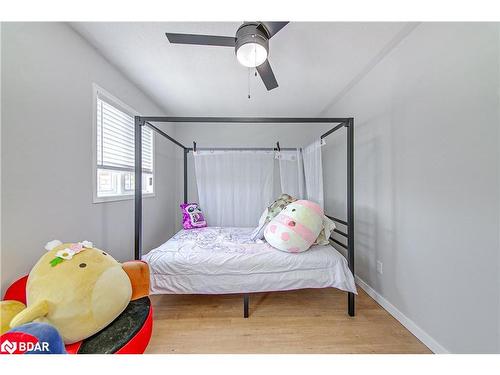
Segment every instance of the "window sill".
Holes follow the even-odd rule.
[[[127,196],[122,195],[123,196],[98,197],[94,196],[93,201],[94,204],[100,203],[113,202],[120,201],[133,200],[135,197],[135,195],[125,195]],[[144,194],[142,195],[143,199],[146,198],[153,198],[155,197],[155,193],[152,193],[148,194]]]

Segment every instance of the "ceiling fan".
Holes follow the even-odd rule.
[[[281,30],[289,22],[245,22],[237,29],[235,37],[191,34],[165,33],[170,43],[181,44],[206,45],[211,46],[231,47],[235,48],[236,57],[241,64],[251,68],[255,67],[265,85],[268,91],[278,87],[278,84],[268,60],[269,50],[269,39]]]

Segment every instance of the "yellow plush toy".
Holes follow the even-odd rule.
[[[66,344],[80,341],[98,332],[109,324],[122,313],[131,300],[147,295],[149,285],[141,280],[149,279],[149,270],[146,264],[139,262],[131,263],[128,271],[126,262],[123,266],[107,253],[94,247],[91,242],[65,243],[56,240],[49,242],[46,246],[47,253],[42,256],[30,272],[26,287],[27,307],[11,320],[10,326],[15,327],[32,321],[45,322],[56,327]],[[134,279],[139,278],[140,290],[133,290],[134,284],[130,278]]]
[[[15,316],[24,309],[27,307],[24,304],[18,301],[12,300],[8,300],[6,301],[0,301],[0,334],[7,332],[10,328],[10,323],[14,316]]]

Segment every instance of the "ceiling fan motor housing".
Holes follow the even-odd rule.
[[[234,47],[237,60],[242,65],[247,68],[254,68],[261,78],[267,90],[272,90],[279,86],[268,59],[269,55],[269,39],[286,26],[289,22],[264,22],[254,21],[243,23],[237,30],[235,37],[226,36],[210,35],[165,33],[170,43],[230,47]]]
[[[236,34],[235,54],[241,46],[248,43],[256,43],[264,47],[266,51],[269,51],[269,38],[267,33],[263,27],[259,27],[260,23],[245,23],[239,27]]]

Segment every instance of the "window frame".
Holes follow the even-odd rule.
[[[140,116],[139,112],[121,101],[97,84],[93,83],[92,86],[92,140],[92,184],[93,203],[101,203],[118,201],[133,200],[136,194],[123,194],[114,196],[98,197],[97,178],[98,169],[97,160],[97,101],[99,97],[115,107],[119,110],[130,116]],[[153,187],[153,193],[143,193],[141,197],[146,198],[155,197],[156,195],[155,161],[156,157],[155,136],[155,132],[152,130],[152,165]]]

